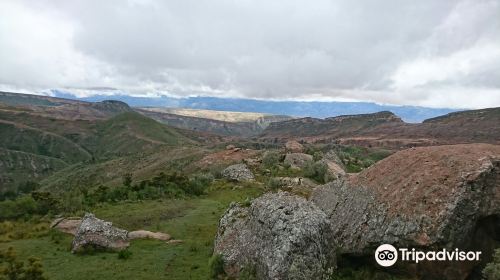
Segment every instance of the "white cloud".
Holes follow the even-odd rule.
[[[500,106],[497,96],[500,85],[500,0],[469,1],[465,0],[436,1],[432,0],[367,1],[331,0],[232,1],[226,0],[203,1],[113,0],[108,1],[86,0],[65,1],[55,0],[2,0],[0,4],[0,81],[4,88],[39,90],[50,88],[73,88],[80,94],[93,94],[91,87],[110,87],[136,95],[170,94],[184,96],[200,94],[207,95],[280,99],[359,100],[383,103],[435,106],[481,107],[490,102],[492,106]],[[475,93],[475,102],[468,102],[467,94]]]

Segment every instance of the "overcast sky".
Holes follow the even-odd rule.
[[[79,94],[102,92],[104,88],[115,88],[133,95],[198,95],[307,100],[353,100],[438,107],[473,108],[500,106],[500,0],[449,1],[445,0],[367,0],[363,1],[341,0],[240,0],[182,0],[176,1],[130,0],[33,1],[0,0],[0,90],[35,92],[56,88],[69,89]]]

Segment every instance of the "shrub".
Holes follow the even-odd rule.
[[[269,168],[270,169],[275,167],[279,164],[281,156],[280,155],[278,152],[266,152],[262,160],[262,164],[263,164],[265,168]]]
[[[308,162],[304,168],[304,175],[309,178],[313,179],[318,182],[321,183],[326,183],[326,181],[328,181],[327,175],[328,171],[328,167],[325,163],[321,162],[318,162],[314,163],[310,162],[309,164]]]
[[[270,190],[274,191],[278,190],[281,186],[281,183],[279,179],[272,177],[274,178],[270,178],[267,185]]]
[[[18,218],[26,215],[30,215],[38,212],[38,207],[37,203],[30,195],[24,195],[14,200],[8,200],[0,202],[0,218],[1,220]]]
[[[500,249],[496,249],[494,253],[492,262],[491,262],[487,264],[482,272],[483,276],[488,280],[493,279],[500,279]]]
[[[124,250],[122,250],[118,252],[118,259],[120,259],[124,260],[128,259],[132,256],[132,252],[126,249]]]
[[[213,182],[214,178],[211,174],[198,174],[191,178],[190,179],[189,184],[189,188],[185,190],[187,194],[196,195],[196,196],[204,194],[209,185]]]
[[[43,275],[43,268],[40,259],[29,257],[27,265],[22,261],[18,261],[17,255],[12,247],[8,247],[7,251],[0,251],[0,279],[14,279],[37,280],[44,280],[48,279]]]
[[[225,275],[224,268],[224,262],[223,258],[221,254],[215,254],[209,259],[209,263],[210,279],[217,279],[221,278]]]

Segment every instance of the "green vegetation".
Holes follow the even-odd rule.
[[[336,146],[335,149],[336,153],[346,168],[346,171],[350,173],[356,173],[372,165],[376,162],[383,159],[393,153],[387,150],[370,148],[353,146]]]
[[[217,229],[218,220],[232,200],[242,202],[249,198],[253,198],[261,194],[263,190],[253,185],[249,185],[242,189],[232,190],[233,185],[223,181],[214,181],[207,190],[207,194],[193,197],[138,201],[103,202],[89,209],[102,219],[112,221],[114,225],[129,230],[143,229],[170,233],[174,239],[180,239],[184,242],[177,244],[169,244],[155,240],[134,240],[128,250],[133,254],[128,260],[120,259],[117,253],[107,252],[102,252],[86,255],[75,255],[70,252],[71,236],[65,234],[53,233],[46,229],[45,234],[34,237],[26,237],[21,239],[0,243],[0,249],[14,247],[18,253],[20,259],[26,259],[33,254],[42,259],[45,275],[50,279],[190,279],[206,279],[210,270],[208,264],[213,251],[213,242]]]
[[[224,262],[223,258],[221,254],[214,254],[209,260],[209,264],[210,276],[209,274],[210,279],[219,279],[225,276],[224,268]]]
[[[323,184],[328,182],[332,180],[329,178],[328,173],[328,167],[325,163],[321,162],[311,162],[306,164],[304,168],[304,174],[305,176],[318,182],[319,183]]]
[[[487,264],[483,271],[483,275],[487,280],[500,279],[500,249],[496,249],[493,256],[493,261]]]
[[[43,268],[39,258],[32,257],[28,258],[27,263],[22,261],[18,260],[17,255],[13,248],[9,247],[6,251],[0,251],[0,279],[19,280],[43,280],[47,279],[44,275]]]

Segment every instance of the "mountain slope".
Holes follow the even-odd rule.
[[[164,153],[175,149],[197,145],[199,139],[212,139],[195,133],[167,126],[131,110],[127,105],[121,102],[108,101],[95,104],[85,102],[65,103],[58,100],[19,95],[15,101],[9,100],[10,104],[23,104],[14,106],[0,102],[0,146],[2,157],[0,161],[0,192],[15,188],[19,183],[35,179],[39,181],[49,177],[56,172],[66,169],[69,173],[78,170],[85,170],[82,166],[95,166],[94,174],[101,172],[98,167],[100,163],[123,158],[127,160],[138,160],[126,157],[133,155],[139,155],[143,157],[159,152]],[[29,103],[34,100],[35,104],[43,103],[43,105],[34,105]],[[11,94],[7,96],[12,100],[15,95]],[[71,181],[67,180],[63,182],[70,185]],[[72,166],[80,166],[74,170]],[[59,174],[62,178],[69,174],[63,175]],[[70,105],[73,110],[68,110]],[[132,163],[126,162],[127,166]],[[44,103],[39,100],[48,101]]]
[[[136,111],[160,122],[175,127],[192,130],[217,134],[227,136],[241,136],[246,137],[258,135],[272,122],[287,120],[292,118],[287,116],[278,116],[253,113],[225,112],[205,110],[200,110],[173,108],[162,108],[149,107],[145,108],[137,108]]]
[[[134,107],[143,107],[147,106],[201,109],[225,111],[265,113],[275,115],[284,115],[302,117],[307,116],[317,118],[323,118],[343,115],[366,114],[382,111],[390,111],[399,116],[406,122],[417,123],[429,118],[438,116],[460,110],[447,108],[431,108],[415,106],[405,106],[383,105],[367,102],[346,102],[328,101],[320,102],[298,101],[275,101],[235,98],[201,97],[203,96],[179,98],[165,96],[155,97],[134,97],[121,94],[111,95],[101,95],[97,94],[89,97],[79,98],[70,92],[66,92],[57,90],[52,90],[52,94],[56,96],[95,102],[109,99],[120,100]]]
[[[307,118],[271,124],[261,135],[261,139],[268,141],[284,141],[288,139],[297,139],[310,142],[335,142],[343,144],[349,144],[367,146],[376,146],[400,149],[406,147],[466,143],[485,143],[500,144],[500,108],[492,108],[490,109],[463,111],[427,120],[419,124],[411,124],[403,122],[396,115],[386,112],[382,112],[374,114],[336,117],[323,120]]]

